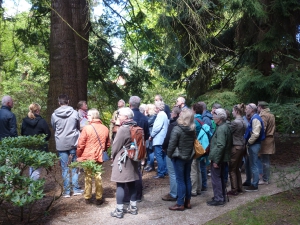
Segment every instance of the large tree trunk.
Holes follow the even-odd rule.
[[[79,100],[87,100],[88,61],[88,52],[89,24],[89,7],[86,0],[52,0],[51,24],[50,45],[50,78],[47,107],[47,118],[50,118],[52,113],[58,106],[57,96],[61,94],[67,94],[70,99],[70,105],[75,108]],[[53,144],[49,146],[53,151]]]

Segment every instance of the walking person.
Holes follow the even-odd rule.
[[[99,111],[95,109],[90,109],[87,114],[89,124],[84,127],[79,138],[78,143],[76,154],[77,154],[77,161],[82,162],[88,160],[92,160],[101,165],[103,161],[103,153],[110,147],[109,131],[107,127],[103,125],[99,115]],[[84,197],[87,204],[91,203],[92,193],[92,171],[88,169],[85,169],[85,188]],[[99,205],[103,203],[102,194],[103,196],[103,190],[102,183],[101,172],[99,172],[94,175],[95,179],[95,186],[96,204]]]
[[[191,209],[191,205],[190,201],[191,197],[191,166],[195,152],[194,149],[195,131],[194,114],[192,110],[183,108],[177,121],[178,125],[173,128],[170,138],[167,154],[169,158],[172,158],[173,165],[175,170],[177,186],[177,203],[173,206],[169,207],[169,211],[170,210],[182,211],[186,209]]]

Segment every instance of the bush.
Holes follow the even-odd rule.
[[[36,150],[32,151],[47,143],[44,141],[45,135],[40,135],[38,136],[21,136],[13,138],[4,138],[0,143],[0,200],[1,210],[5,210],[8,213],[6,205],[11,206],[20,207],[20,218],[22,222],[24,219],[24,211],[29,212],[27,215],[27,221],[30,221],[30,212],[35,202],[43,198],[44,194],[43,189],[45,179],[34,180],[29,177],[27,173],[29,167],[38,168],[43,168],[48,169],[55,165],[58,159],[54,153],[49,153]]]

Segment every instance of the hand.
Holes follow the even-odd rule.
[[[153,140],[152,139],[151,135],[149,138],[149,141]]]
[[[215,168],[219,168],[218,164],[214,163],[213,164],[214,169]]]

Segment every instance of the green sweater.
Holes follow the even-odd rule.
[[[209,159],[218,164],[222,162],[226,162],[230,161],[231,156],[232,138],[231,130],[226,122],[221,123],[223,124],[217,125],[216,130],[211,140],[210,148]]]

